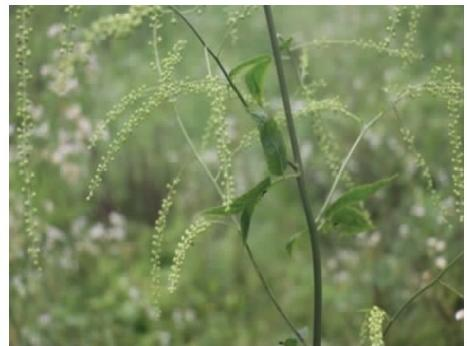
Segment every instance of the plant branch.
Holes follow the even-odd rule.
[[[258,264],[247,242],[242,242],[246,250],[248,257],[266,292],[278,312],[292,331],[304,346],[306,346],[306,342],[300,334],[295,326],[287,316],[275,297]],[[218,193],[221,198],[223,193],[219,185],[210,170],[202,159],[186,129],[181,119],[175,106],[174,107],[176,118],[180,128],[194,155]],[[231,218],[237,229],[240,233],[241,228],[237,219],[232,214]],[[286,179],[287,177],[282,178]]]
[[[325,210],[329,204],[331,200],[336,188],[349,161],[359,143],[362,139],[371,126],[385,114],[381,112],[378,114],[362,127],[358,136],[355,140],[351,148],[344,159],[342,163],[334,180],[330,190],[316,218],[316,223],[320,223],[319,222]]]
[[[395,322],[409,305],[425,292],[441,280],[443,276],[447,273],[447,271],[451,269],[453,265],[463,257],[464,252],[462,250],[458,255],[457,254],[446,267],[446,268],[439,272],[437,276],[434,278],[427,284],[418,290],[404,303],[400,307],[397,311],[389,321],[385,327],[383,335],[386,336],[394,322]]]
[[[449,284],[448,283],[443,281],[444,280],[440,280],[439,283],[446,288],[463,300],[464,300],[464,295],[457,289],[453,287]]]
[[[307,194],[303,171],[303,166],[297,137],[291,109],[289,97],[279,47],[277,40],[277,35],[270,6],[264,6],[264,10],[275,63],[278,77],[283,106],[287,122],[287,126],[291,143],[294,159],[298,167],[297,185],[303,209],[305,216],[312,249],[313,272],[314,278],[314,301],[313,324],[313,346],[320,346],[321,342],[321,321],[322,299],[321,262],[320,256],[319,241],[316,226],[308,198]]]
[[[209,47],[196,29],[186,17],[179,11],[173,6],[169,6],[170,9],[176,13],[191,30],[203,46],[207,51],[209,55],[213,58],[216,63],[230,86],[234,91],[238,97],[245,109],[246,109],[249,114],[250,112],[248,105],[245,98],[243,96],[240,91],[229,76],[228,72],[216,54]]]

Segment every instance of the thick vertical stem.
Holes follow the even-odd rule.
[[[313,346],[320,346],[321,342],[321,321],[322,299],[321,264],[320,256],[319,241],[316,226],[310,205],[306,190],[303,167],[297,136],[291,110],[290,102],[287,87],[279,48],[277,40],[277,35],[270,6],[264,6],[264,10],[265,14],[275,63],[278,77],[283,106],[286,118],[288,131],[295,162],[298,166],[299,174],[296,179],[299,193],[306,220],[311,245],[314,282],[314,300],[313,323]]]

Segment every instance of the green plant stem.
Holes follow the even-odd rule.
[[[186,17],[179,11],[173,6],[168,7],[177,14],[182,20],[191,30],[209,54],[214,60],[220,69],[227,81],[230,86],[234,91],[238,97],[245,109],[246,109],[249,114],[250,112],[248,105],[245,99],[240,91],[230,77],[226,69],[218,57],[210,48],[196,29]]]
[[[350,159],[357,147],[359,143],[362,139],[371,126],[385,114],[381,112],[378,114],[362,127],[359,134],[355,140],[351,148],[344,159],[340,167],[326,198],[316,218],[316,221],[318,224],[325,210],[329,204],[332,198],[336,188],[348,163]]]
[[[266,292],[278,312],[292,331],[304,346],[306,346],[306,342],[298,331],[298,330],[287,316],[275,297],[270,286],[266,280],[247,242],[242,242],[247,253],[248,257]],[[177,121],[185,139],[190,147],[192,152],[215,188],[220,197],[222,197],[223,193],[219,185],[210,170],[204,162],[196,148],[183,123],[174,105],[174,107]],[[239,232],[241,229],[238,220],[232,215],[231,218],[237,229]],[[288,178],[287,176],[282,179]]]
[[[453,287],[449,284],[445,282],[442,280],[440,280],[439,283],[446,288],[463,300],[464,298],[463,293],[462,293],[457,289]]]
[[[418,290],[404,303],[400,307],[395,314],[391,317],[384,330],[383,335],[385,336],[389,331],[391,327],[394,323],[413,301],[414,301],[426,291],[440,281],[443,276],[447,273],[447,271],[451,269],[453,265],[463,257],[464,252],[462,251],[457,255],[456,255],[446,267],[446,268],[439,272],[437,276],[434,278],[427,284]]]
[[[320,255],[319,240],[316,226],[306,191],[306,186],[304,178],[302,161],[297,137],[289,100],[288,92],[279,48],[277,40],[277,35],[270,6],[264,6],[264,10],[275,63],[277,72],[284,111],[286,117],[288,130],[295,162],[297,166],[299,175],[296,179],[299,193],[306,220],[309,236],[311,244],[314,281],[314,301],[313,324],[313,346],[320,346],[321,342],[321,327],[322,295],[321,262]]]

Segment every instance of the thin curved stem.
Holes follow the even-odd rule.
[[[384,330],[383,335],[385,336],[389,331],[391,327],[394,323],[413,301],[414,301],[426,291],[440,281],[443,276],[447,273],[447,271],[451,269],[453,265],[463,257],[464,252],[462,251],[457,255],[456,255],[446,267],[446,268],[439,272],[438,275],[434,278],[427,284],[418,290],[404,303],[400,307],[395,314],[391,317]]]
[[[457,289],[453,287],[449,284],[446,282],[442,280],[440,280],[439,283],[453,293],[463,300],[464,299],[464,295]]]
[[[277,40],[277,34],[270,6],[264,6],[264,10],[275,63],[277,72],[284,111],[286,118],[288,131],[294,158],[299,174],[296,179],[299,193],[307,225],[312,251],[312,262],[314,281],[314,299],[313,322],[313,346],[320,346],[321,342],[321,324],[322,302],[321,260],[320,256],[319,239],[315,222],[306,191],[306,186],[303,172],[303,166],[290,103],[283,67],[279,46]]]
[[[250,111],[248,105],[245,99],[240,91],[230,77],[226,69],[218,57],[210,48],[196,29],[186,17],[179,11],[173,6],[169,6],[170,9],[176,13],[191,30],[203,46],[207,51],[209,55],[213,58],[216,63],[229,84],[236,94],[244,107],[249,114]]]
[[[287,316],[286,314],[275,297],[270,286],[266,280],[247,242],[242,242],[247,253],[249,259],[267,294],[278,312],[292,331],[304,346],[306,346],[306,342],[292,322]],[[186,129],[181,118],[180,117],[175,106],[174,107],[177,121],[180,128],[194,155],[218,193],[221,198],[223,193],[220,187],[212,173],[202,159]],[[237,229],[240,233],[241,228],[237,219],[232,214],[231,218]],[[288,177],[284,177],[285,180]]]
[[[362,139],[371,126],[385,114],[381,111],[373,118],[367,123],[363,126],[358,136],[354,142],[351,148],[344,159],[340,167],[326,198],[316,218],[316,221],[318,224],[325,210],[329,204],[332,198],[336,188],[349,161],[359,143]]]

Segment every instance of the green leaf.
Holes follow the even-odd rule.
[[[324,214],[325,218],[338,210],[344,207],[356,204],[365,200],[371,195],[380,189],[392,182],[398,175],[395,175],[369,184],[361,185],[350,189],[346,192],[341,195],[338,199],[327,208]]]
[[[251,202],[246,204],[241,214],[240,222],[241,226],[241,229],[242,239],[245,243],[247,240],[248,234],[252,215],[257,202],[260,200],[258,199],[255,203]]]
[[[269,55],[261,55],[241,63],[234,68],[229,72],[229,76],[232,80],[234,78],[243,71],[254,66],[255,65],[263,63],[269,61],[271,59]]]
[[[282,134],[274,118],[270,117],[265,121],[258,125],[259,134],[263,150],[270,173],[274,175],[283,175],[283,174],[287,167],[287,161],[286,148]]]
[[[267,177],[250,190],[242,195],[234,199],[231,204],[229,209],[223,206],[215,207],[206,210],[205,213],[209,215],[231,215],[241,213],[245,210],[245,208],[251,205],[251,204],[255,205],[263,196],[267,191],[271,185],[271,178]]]
[[[254,65],[248,71],[245,75],[245,82],[249,92],[256,101],[258,105],[263,106],[263,101],[264,79],[266,71],[271,61],[270,57],[269,59],[258,62]]]
[[[338,232],[346,234],[351,235],[371,230],[374,227],[369,217],[368,213],[364,211],[360,208],[353,206],[344,206],[334,211],[326,220],[324,227]]]
[[[292,254],[293,247],[297,239],[299,239],[304,232],[303,231],[299,231],[299,232],[294,233],[288,240],[286,244],[286,250],[289,256],[293,255]]]
[[[261,55],[246,61],[238,65],[230,71],[229,76],[232,79],[241,73],[245,72],[244,80],[246,84],[248,90],[257,103],[261,106],[263,105],[263,87],[265,74],[268,67],[271,62],[271,57],[268,55]]]
[[[297,339],[293,338],[289,338],[284,341],[280,342],[280,345],[289,346],[297,346],[298,344],[298,343]]]
[[[256,123],[258,127],[263,125],[267,120],[268,118],[267,114],[263,111],[254,111],[256,112],[250,111],[249,113],[252,117],[253,119]]]

